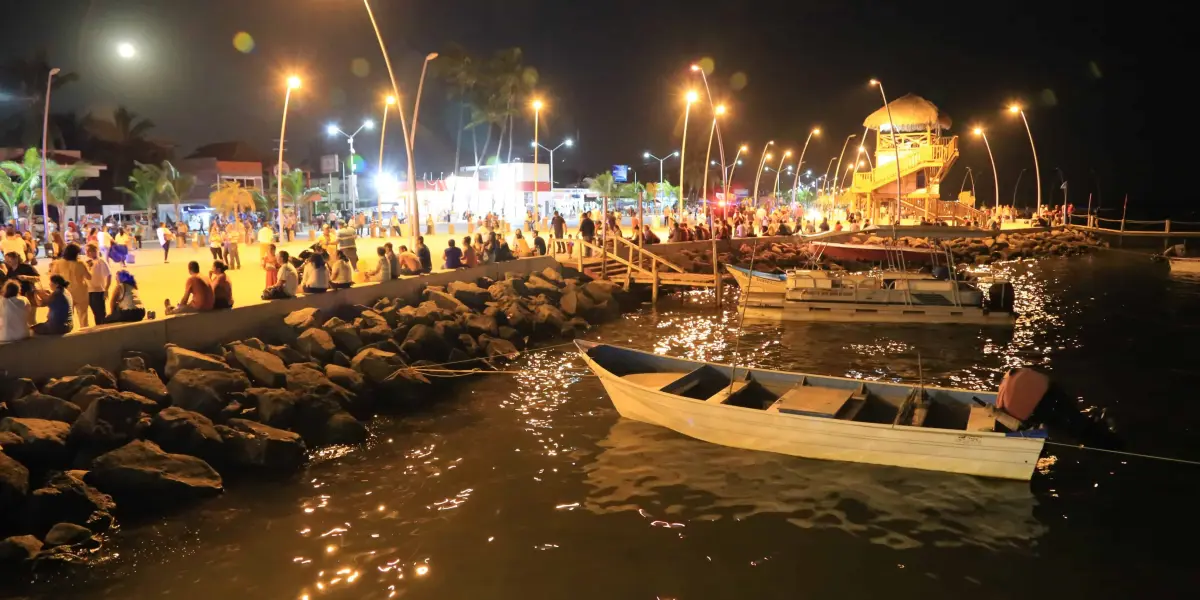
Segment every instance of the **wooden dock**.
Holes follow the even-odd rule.
[[[714,266],[714,273],[691,273],[667,259],[643,248],[624,238],[610,238],[597,244],[591,244],[581,239],[570,240],[573,246],[568,254],[556,254],[556,259],[565,266],[572,267],[594,279],[602,279],[622,284],[627,291],[632,283],[646,284],[651,286],[653,300],[657,301],[660,287],[665,285],[676,286],[716,288],[720,297],[720,278]]]

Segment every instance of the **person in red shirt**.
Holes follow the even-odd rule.
[[[189,277],[186,282],[184,295],[178,305],[172,306],[168,299],[164,301],[165,309],[167,315],[211,311],[214,306],[214,294],[210,282],[199,275],[199,263],[191,260],[188,264]]]

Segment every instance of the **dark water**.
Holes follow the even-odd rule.
[[[449,386],[437,407],[413,418],[377,420],[369,448],[329,450],[295,483],[238,483],[223,497],[179,518],[127,527],[109,546],[102,565],[70,578],[52,578],[20,591],[50,598],[493,598],[497,599],[938,598],[970,594],[975,598],[1194,598],[1200,578],[1195,547],[1200,468],[1051,448],[1031,484],[873,466],[817,461],[721,448],[617,417],[599,384],[570,352],[551,350],[524,358],[518,375],[494,375]],[[996,386],[1003,368],[1039,364],[1088,405],[1106,407],[1125,431],[1130,450],[1200,459],[1200,401],[1196,343],[1200,327],[1200,283],[1170,279],[1165,268],[1137,255],[1110,254],[1007,267],[1017,286],[1022,317],[1015,332],[954,327],[747,323],[739,345],[735,313],[716,314],[700,292],[592,332],[595,339],[696,358],[869,378],[917,379],[919,351],[925,381],[976,389]]]

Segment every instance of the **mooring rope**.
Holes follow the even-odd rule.
[[[1048,445],[1113,454],[1118,455],[1177,463],[1200,466],[1200,461],[1153,455],[1129,452],[1086,446],[1079,444],[1070,444],[1048,441],[1043,442]]]

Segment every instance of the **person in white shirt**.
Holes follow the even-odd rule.
[[[295,267],[291,264],[288,252],[282,251],[278,252],[280,266],[278,270],[277,281],[275,285],[266,289],[261,297],[265,300],[294,298],[299,287],[299,275]]]
[[[109,233],[107,227],[100,227],[97,233],[97,248],[102,261],[107,262],[109,257],[109,252],[113,242],[113,238]]]
[[[88,259],[85,263],[91,271],[91,277],[88,281],[88,301],[96,326],[104,323],[106,315],[108,293],[111,286],[112,276],[107,262],[99,259],[98,248],[95,244],[88,244],[86,252]]]
[[[168,263],[169,252],[171,244],[174,240],[174,235],[167,226],[165,222],[162,222],[156,232],[159,243],[163,250],[164,264]]]
[[[20,287],[14,280],[5,284],[3,290],[3,296],[0,300],[0,342],[12,342],[30,337],[29,317],[31,309],[29,302],[20,295]]]
[[[335,260],[330,263],[329,268],[331,274],[330,285],[331,289],[345,289],[351,287],[353,283],[350,267],[346,256],[343,252],[339,251]]]
[[[329,271],[324,259],[324,254],[320,252],[314,252],[305,263],[303,273],[302,288],[305,294],[325,293],[329,287]]]

